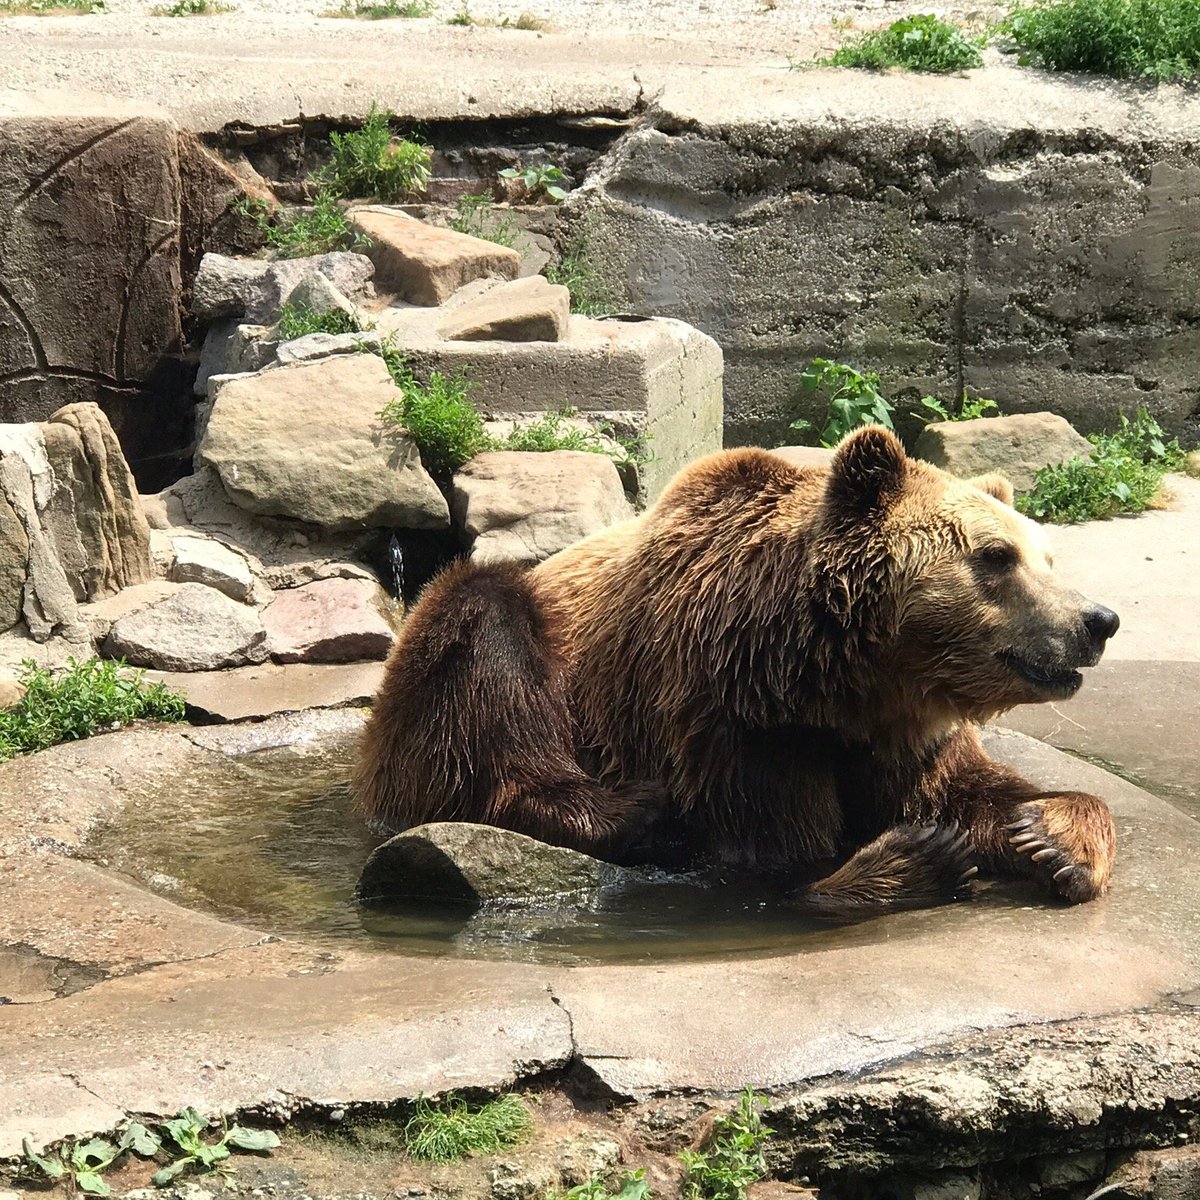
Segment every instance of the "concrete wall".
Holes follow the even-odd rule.
[[[818,416],[797,392],[799,370],[811,356],[832,357],[882,372],[886,392],[911,405],[925,392],[951,399],[964,387],[995,398],[1010,413],[1051,408],[1087,431],[1112,426],[1118,412],[1144,405],[1193,444],[1200,431],[1200,149],[1195,140],[1200,103],[1176,88],[1153,92],[1111,84],[1085,86],[999,66],[965,80],[820,72],[774,96],[669,91],[611,154],[572,208],[590,221],[589,252],[634,312],[678,316],[713,336],[725,350],[727,443],[773,439],[795,415]]]

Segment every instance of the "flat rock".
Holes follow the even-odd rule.
[[[291,663],[284,665],[269,663],[211,672],[148,672],[146,679],[161,682],[184,697],[190,716],[221,722],[256,721],[278,714],[368,704],[377,691],[383,678],[383,662],[357,662],[353,663]]]
[[[363,900],[437,899],[470,903],[577,895],[640,877],[635,873],[569,849],[548,845],[525,835],[489,826],[460,822],[444,822],[415,827],[390,839],[371,853],[360,878],[356,894]]]
[[[918,438],[915,448],[917,456],[963,479],[996,471],[1008,478],[1018,492],[1027,492],[1032,488],[1036,472],[1044,466],[1057,464],[1075,457],[1088,457],[1095,448],[1063,418],[1052,413],[1044,412],[953,422],[936,422],[928,424]]]
[[[124,657],[133,665],[173,671],[202,671],[262,662],[268,655],[267,635],[256,610],[232,600],[221,592],[198,583],[186,583],[168,597],[115,622],[103,643],[103,653],[108,657]]]
[[[316,332],[278,344],[275,348],[275,360],[283,365],[314,360],[337,354],[356,353],[366,351],[378,351],[382,341],[378,334],[372,331],[335,334]]]
[[[476,280],[492,276],[510,280],[516,279],[520,268],[520,257],[515,250],[451,230],[424,223],[398,210],[379,206],[354,208],[349,215],[354,230],[372,239],[367,252],[375,266],[376,279],[380,288],[414,304],[426,306],[439,306],[461,287]]]
[[[633,515],[614,462],[605,455],[576,451],[525,452],[500,451],[484,453],[471,460],[454,476],[451,501],[455,521],[471,541],[471,559],[480,562],[510,561],[536,563],[579,540]]]
[[[565,287],[551,284],[541,275],[534,275],[493,287],[474,299],[456,308],[438,327],[442,336],[451,340],[528,342],[533,341],[558,342],[565,336],[570,313],[570,293]]]
[[[317,581],[277,593],[263,611],[262,620],[267,631],[271,656],[282,663],[313,662],[351,662],[385,659],[394,639],[394,628],[385,614],[394,608],[393,602],[376,582],[362,579],[331,578]]]
[[[241,603],[250,603],[254,589],[254,578],[244,556],[212,539],[187,535],[172,538],[174,560],[171,570],[172,581],[179,583],[199,583],[215,589]]]
[[[382,360],[374,354],[348,354],[223,380],[216,394],[197,456],[199,465],[213,466],[232,502],[250,513],[290,518],[338,532],[374,527],[424,529],[445,527],[448,523],[446,500],[423,467],[415,443],[401,431],[384,427],[377,414],[398,394]]]
[[[123,618],[135,614],[176,594],[181,585],[167,580],[154,580],[125,588],[113,595],[92,603],[79,606],[80,619],[89,636],[96,645],[103,643],[113,625]]]

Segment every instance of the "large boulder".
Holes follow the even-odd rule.
[[[471,559],[482,563],[502,561],[536,563],[579,540],[634,515],[613,462],[607,455],[576,451],[524,452],[486,452],[471,460],[454,476],[451,503],[456,523],[471,542]]]
[[[148,526],[136,488],[111,426],[96,404],[76,404],[59,410],[44,424],[0,425],[0,631],[23,620],[32,636],[42,642],[56,631],[80,631],[77,603],[94,601],[126,587],[152,578]]]
[[[402,430],[385,427],[378,414],[398,394],[381,358],[367,353],[337,356],[224,379],[217,388],[196,463],[214,468],[231,500],[247,512],[294,519],[335,532],[373,528],[441,529],[449,524],[446,501],[422,465],[416,445]]]
[[[218,590],[196,583],[185,583],[164,599],[116,621],[102,645],[106,657],[125,657],[132,665],[170,671],[200,671],[263,662],[268,654],[267,634],[256,610],[232,600]]]
[[[272,657],[283,663],[337,663],[384,659],[387,655],[395,638],[391,617],[395,605],[375,581],[352,578],[329,578],[277,592],[262,614]]]
[[[915,451],[917,456],[959,477],[966,478],[996,471],[1008,478],[1018,492],[1031,491],[1036,473],[1043,466],[1058,464],[1075,457],[1087,457],[1095,448],[1063,418],[1047,412],[952,422],[937,422],[927,425],[917,440]]]
[[[380,206],[364,206],[351,210],[350,219],[355,231],[371,239],[366,251],[374,263],[379,287],[403,300],[422,306],[439,306],[464,285],[488,277],[515,280],[520,270],[520,257],[516,250],[448,229],[424,223],[397,209]]]
[[[462,822],[440,822],[413,828],[390,839],[371,853],[356,888],[359,899],[390,901],[429,899],[474,903],[504,900],[517,901],[581,895],[641,878],[638,874],[569,849],[548,845],[525,835],[493,827]]]
[[[342,297],[352,301],[367,299],[373,294],[371,281],[374,269],[369,259],[352,252],[333,252],[309,257],[274,261],[232,258],[214,253],[205,254],[193,285],[192,310],[197,317],[208,321],[241,316],[249,323],[268,324],[274,322],[287,298],[306,277],[315,272],[325,277]]]

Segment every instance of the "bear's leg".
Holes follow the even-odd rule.
[[[1085,902],[1105,892],[1115,859],[1115,828],[1110,811],[1101,798],[1085,793],[1042,790],[1009,768],[988,758],[975,727],[963,727],[940,748],[909,807],[909,819],[959,822],[984,863],[994,869],[1031,875],[1072,903]]]
[[[600,786],[581,769],[575,757],[564,650],[555,624],[525,572],[512,566],[476,566],[463,562],[447,569],[427,587],[393,647],[362,743],[354,784],[359,805],[373,828],[391,833],[434,821],[469,821],[497,825],[560,845],[602,855],[621,857],[664,807],[664,792],[646,784],[615,791]]]
[[[967,897],[971,879],[978,873],[969,839],[955,826],[895,826],[859,850],[835,872],[808,886],[797,899],[799,906],[837,919],[851,919],[893,911],[930,907]]]

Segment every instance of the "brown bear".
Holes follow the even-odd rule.
[[[997,475],[964,482],[907,456],[895,435],[873,426],[847,436],[827,467],[797,467],[761,449],[723,451],[685,468],[648,512],[559,553],[532,570],[456,563],[428,585],[393,649],[361,749],[355,784],[362,810],[377,829],[395,832],[427,821],[486,822],[620,861],[707,862],[792,878],[815,909],[848,915],[941,902],[962,895],[977,867],[1035,875],[1053,892],[1078,903],[1105,891],[1116,850],[1112,818],[1102,799],[1040,788],[984,754],[977,726],[1014,705],[1070,697],[1118,627],[1118,617],[1055,582],[1044,532],[1012,509],[1012,487]]]

